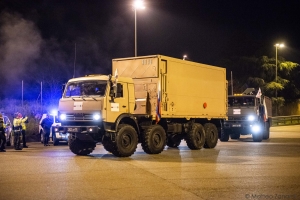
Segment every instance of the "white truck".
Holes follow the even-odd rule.
[[[112,60],[112,71],[115,76],[105,75],[93,75],[70,79],[65,88],[64,93],[59,102],[59,114],[62,125],[58,131],[69,133],[69,148],[75,155],[89,155],[94,149],[97,142],[101,142],[106,150],[112,152],[115,156],[124,157],[131,156],[136,150],[137,144],[141,143],[143,150],[150,154],[157,154],[162,152],[166,144],[170,147],[176,147],[180,145],[181,140],[185,139],[189,148],[195,150],[203,148],[214,148],[218,140],[218,133],[221,129],[221,125],[227,117],[227,90],[226,69],[214,66],[158,55],[115,59]]]

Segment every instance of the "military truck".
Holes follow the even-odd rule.
[[[166,145],[170,147],[178,147],[184,138],[188,147],[194,151],[203,148],[214,148],[218,140],[218,132],[221,128],[222,121],[227,118],[227,85],[225,68],[218,67],[159,55],[136,57],[115,59],[112,60],[112,75],[91,75],[70,79],[66,85],[63,95],[59,102],[59,114],[62,126],[58,130],[69,133],[69,148],[75,155],[89,155],[94,149],[97,142],[101,142],[106,150],[119,157],[127,157],[132,155],[136,150],[138,142],[140,143],[144,151],[149,154],[160,154]]]
[[[256,90],[253,88],[247,88],[242,94],[228,95],[228,120],[225,120],[222,129],[220,136],[220,141],[228,141],[230,136],[231,139],[239,139],[241,135],[248,135],[252,134],[253,141],[260,142],[264,139],[268,139],[269,138],[271,118],[272,116],[272,102],[270,98],[266,96],[262,95],[260,89]]]

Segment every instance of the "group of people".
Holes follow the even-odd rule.
[[[14,148],[17,150],[21,150],[24,148],[29,148],[26,144],[26,125],[28,122],[28,118],[27,116],[23,117],[21,113],[17,113],[16,112],[13,120],[14,142]],[[50,146],[49,144],[49,140],[50,132],[52,125],[52,121],[49,114],[47,114],[46,118],[42,119],[41,126],[43,127],[44,133],[44,146]],[[4,120],[2,115],[0,112],[0,152],[6,152],[5,148],[6,140],[4,124]],[[22,141],[22,147],[21,144],[21,139]]]
[[[22,149],[20,145],[21,142],[20,139],[22,136],[22,142],[23,148],[28,148],[28,146],[26,144],[26,123],[28,122],[28,118],[27,116],[23,117],[21,113],[17,112],[19,113],[15,113],[14,119],[13,122],[14,140],[14,145],[16,150],[18,150]],[[5,152],[6,137],[5,135],[4,122],[2,114],[0,114],[0,152]]]

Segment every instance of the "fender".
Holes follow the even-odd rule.
[[[122,122],[120,121],[126,121],[128,125],[129,124],[129,125],[131,124],[131,126],[133,122],[134,123],[133,126],[136,130],[138,134],[139,132],[140,134],[139,125],[138,127],[138,122],[135,116],[129,113],[125,113],[121,114],[116,120],[115,125],[115,130],[117,133],[117,129],[118,125]],[[128,120],[132,121],[132,123],[129,123],[128,122]],[[125,119],[125,118],[129,118],[130,119]]]

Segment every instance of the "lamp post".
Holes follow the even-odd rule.
[[[277,62],[278,49],[284,47],[284,44],[278,44],[278,43],[274,45],[276,50],[276,55],[275,59],[276,65],[275,63],[276,66],[275,77],[275,81],[277,84],[277,67],[278,63],[277,65],[278,60]],[[275,89],[275,95],[277,101],[277,85]],[[278,101],[276,104],[276,117],[277,115],[277,105]]]
[[[135,58],[137,55],[137,15],[136,13],[137,9],[145,9],[145,7],[143,1],[144,0],[135,0],[133,4],[135,15]]]

